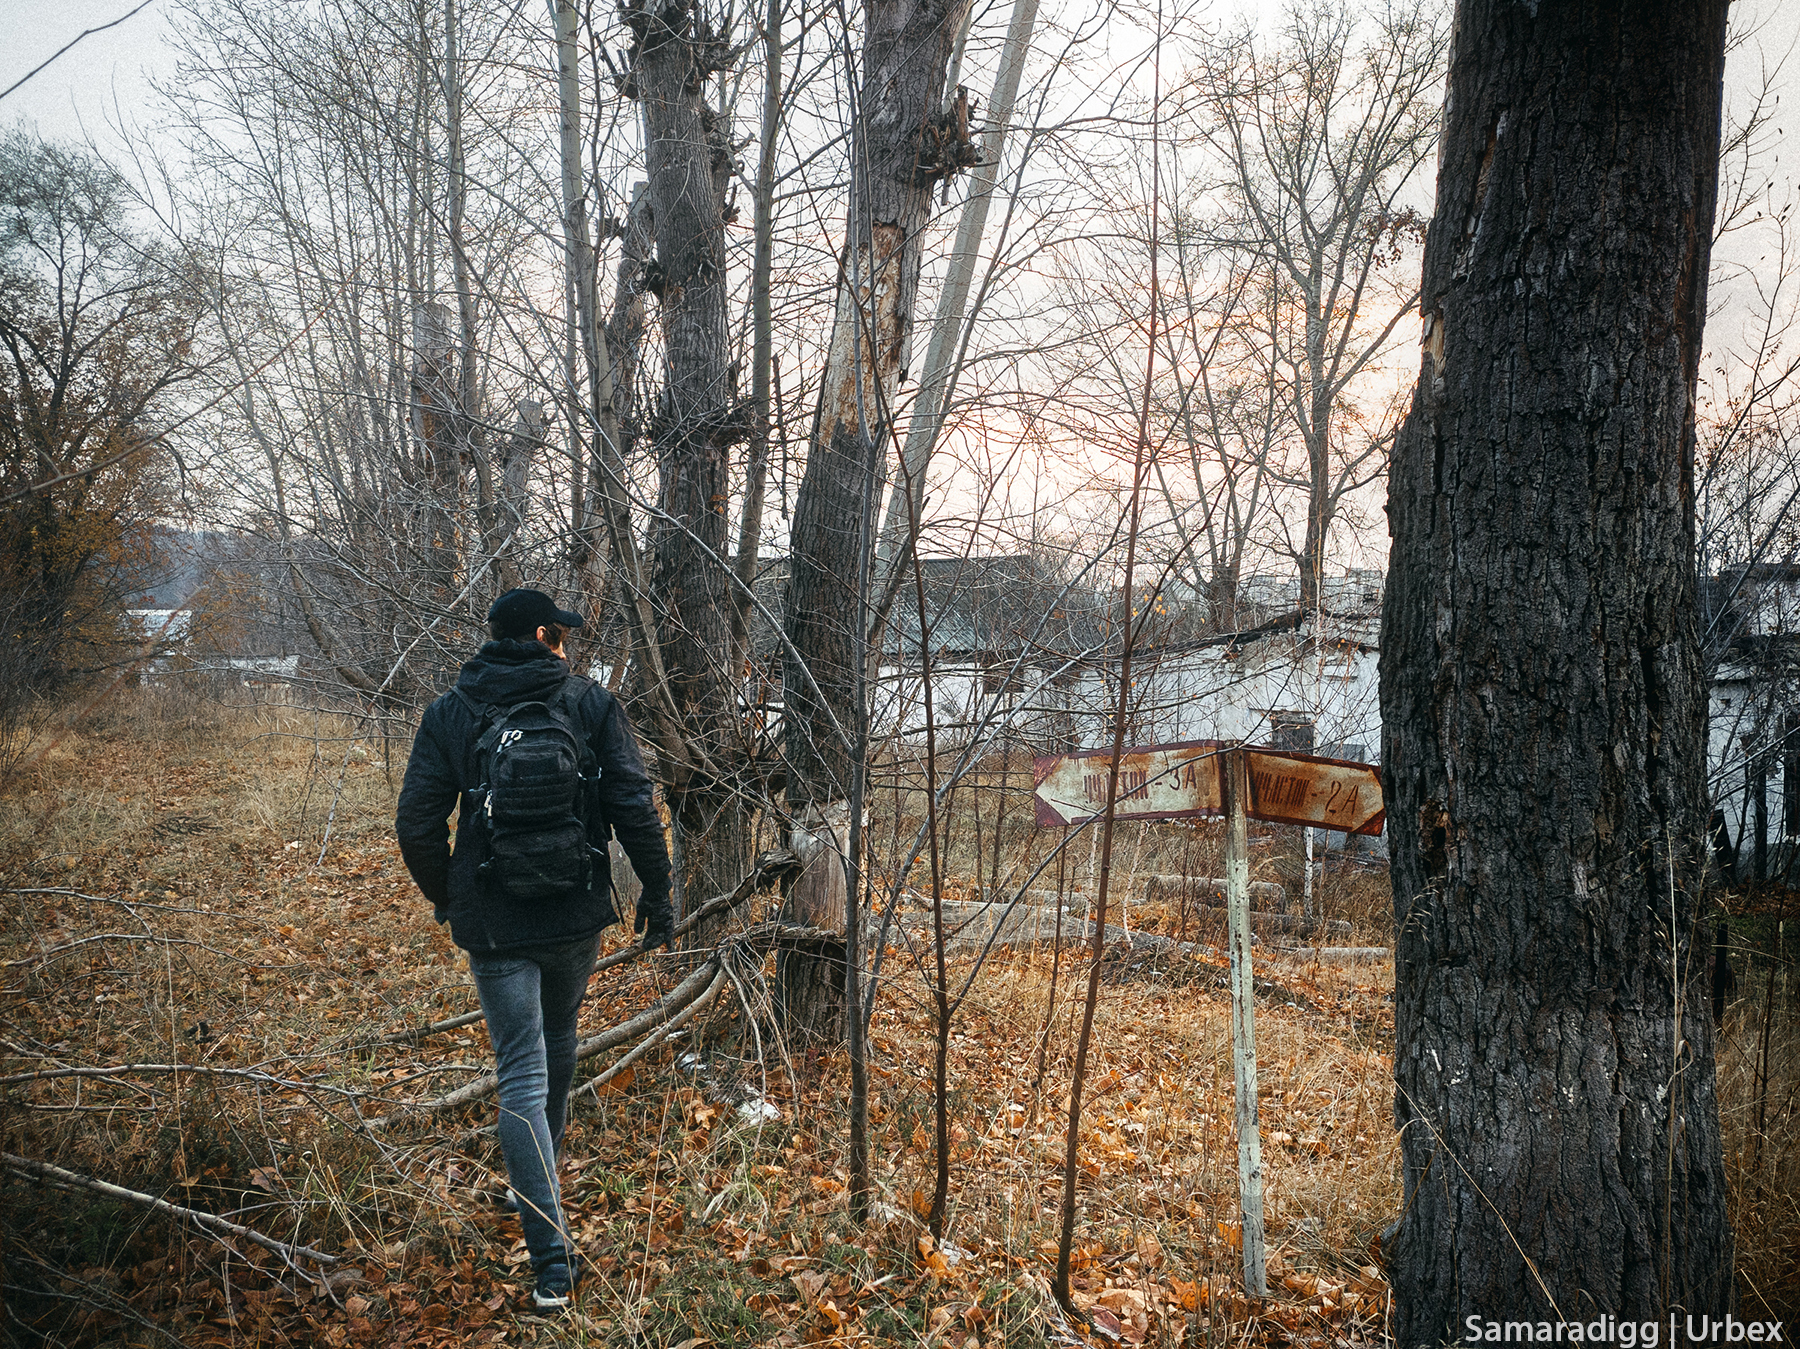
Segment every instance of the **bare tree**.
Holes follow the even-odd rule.
[[[624,15],[633,37],[624,86],[641,104],[646,135],[654,276],[646,285],[657,297],[664,370],[650,422],[659,481],[650,583],[655,599],[662,666],[686,751],[686,762],[663,773],[676,826],[683,894],[706,895],[734,884],[750,861],[752,810],[737,709],[737,678],[730,665],[730,623],[736,608],[729,570],[730,447],[750,437],[750,411],[739,402],[728,320],[729,286],[725,240],[726,192],[736,167],[727,108],[706,100],[713,78],[742,57],[698,5],[640,3]]]
[[[498,301],[550,259],[541,237],[483,185],[532,174],[537,145],[511,133],[525,92],[470,79],[520,51],[534,33],[506,23],[474,22],[457,4],[407,0],[371,7],[323,5],[302,15],[280,6],[217,6],[198,0],[177,18],[182,71],[166,91],[191,169],[177,201],[195,250],[215,260],[213,300],[230,378],[220,386],[211,470],[223,484],[226,510],[258,521],[283,541],[282,574],[266,580],[294,592],[328,681],[341,695],[397,708],[436,685],[436,672],[459,658],[469,628],[505,581],[546,576],[545,538],[528,525],[546,389],[533,375],[547,357],[542,342]]]
[[[1279,390],[1285,431],[1299,441],[1299,464],[1282,470],[1305,501],[1304,526],[1288,550],[1299,565],[1301,607],[1317,608],[1331,526],[1348,495],[1379,477],[1385,467],[1389,428],[1371,420],[1357,393],[1359,382],[1374,370],[1417,295],[1400,263],[1423,223],[1410,205],[1416,172],[1435,148],[1438,122],[1436,98],[1449,34],[1438,5],[1427,0],[1396,0],[1366,18],[1341,4],[1289,9],[1277,43],[1261,43],[1248,28],[1199,45],[1189,91],[1194,131],[1216,160],[1216,212],[1197,215],[1192,225],[1211,244],[1236,252],[1259,271],[1256,302],[1240,309],[1242,353]]]

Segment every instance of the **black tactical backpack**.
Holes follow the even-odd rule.
[[[489,893],[518,901],[544,901],[586,891],[592,876],[592,857],[588,837],[590,802],[598,774],[575,712],[587,682],[572,675],[549,701],[523,701],[507,707],[485,706],[456,690],[483,726],[475,749],[479,785],[469,795],[475,819],[486,832],[490,855],[477,871]]]

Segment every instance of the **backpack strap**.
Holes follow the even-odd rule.
[[[453,688],[452,692],[476,719],[478,723],[477,737],[484,731],[493,719],[493,715],[498,709],[493,705],[479,702],[458,686]]]
[[[477,721],[474,741],[478,743],[500,710],[492,705],[479,702],[457,685],[451,691]],[[465,802],[465,817],[479,813],[481,806],[485,803],[487,783],[483,781],[475,785],[462,790],[461,796]],[[479,774],[479,760],[478,755],[475,762]]]
[[[572,712],[588,689],[595,686],[594,681],[582,675],[571,672],[565,678],[557,696],[558,700],[566,702]]]
[[[565,679],[557,694],[550,700],[550,706],[564,715],[577,732],[577,742],[585,765],[594,768],[591,776],[584,772],[583,776],[595,782],[599,779],[598,762],[584,733],[579,714],[579,705],[587,690],[593,686],[593,681],[583,676],[571,672]]]

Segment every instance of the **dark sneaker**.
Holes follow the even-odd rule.
[[[534,1306],[540,1310],[561,1310],[569,1307],[572,1299],[574,1282],[570,1266],[559,1261],[546,1266],[538,1273],[533,1295]]]

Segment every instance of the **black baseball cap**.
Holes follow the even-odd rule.
[[[558,608],[549,595],[535,589],[517,588],[506,592],[495,601],[488,613],[488,621],[502,635],[513,637],[534,635],[538,628],[554,624],[569,629],[583,628],[583,619],[579,614]]]

